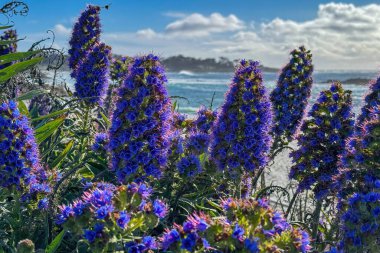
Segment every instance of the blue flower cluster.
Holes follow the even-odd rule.
[[[313,81],[312,76],[313,69],[312,60],[312,54],[302,46],[291,52],[291,60],[282,70],[278,80],[276,88],[271,93],[270,98],[272,103],[274,116],[273,135],[276,139],[276,140],[291,141],[301,124],[311,91]]]
[[[110,67],[110,76],[112,81],[118,84],[121,84],[126,77],[128,73],[128,66],[130,62],[132,59],[128,57],[122,57],[120,58],[113,58]]]
[[[198,174],[202,172],[202,167],[200,159],[200,155],[205,154],[207,150],[209,143],[209,135],[201,132],[190,132],[184,142],[183,157],[182,156],[177,164],[178,171],[181,175],[185,175],[190,178],[192,178]]]
[[[351,91],[345,91],[340,83],[333,83],[329,90],[322,91],[319,96],[317,101],[313,106],[309,113],[309,118],[302,125],[300,134],[297,138],[299,148],[290,154],[295,164],[292,167],[289,176],[292,179],[299,181],[298,191],[302,191],[308,189],[312,189],[317,199],[322,199],[332,192],[330,192],[331,186],[333,182],[333,177],[339,173],[337,168],[339,157],[343,152],[346,139],[352,135],[354,122],[351,110]]]
[[[380,216],[380,172],[378,172],[380,152],[380,106],[372,108],[369,112],[368,119],[361,126],[361,132],[348,139],[346,143],[346,150],[342,157],[339,177],[337,177],[338,184],[341,185],[338,196],[339,200],[338,208],[341,214],[341,220],[343,227],[343,237],[339,247],[346,252],[372,252],[374,245],[378,245],[377,243],[380,233],[378,220]]]
[[[107,248],[107,245],[114,236],[122,234],[125,230],[130,234],[136,231],[139,233],[147,228],[154,228],[158,223],[160,219],[165,217],[168,211],[167,205],[161,200],[157,199],[152,202],[149,198],[153,190],[144,183],[132,183],[126,186],[115,186],[109,183],[104,183],[100,182],[91,186],[91,189],[87,190],[79,199],[75,200],[70,204],[60,206],[60,211],[56,219],[56,223],[63,226],[76,235],[80,235],[90,243],[93,250],[98,248],[102,249]],[[152,241],[147,239],[143,243],[147,247],[154,246]]]
[[[112,168],[116,173],[120,182],[126,182],[132,176],[150,176],[157,178],[161,176],[162,170],[166,167],[171,137],[170,136],[172,119],[171,102],[168,96],[165,84],[167,80],[164,69],[161,65],[157,56],[150,54],[146,56],[137,57],[130,66],[128,76],[118,91],[118,98],[113,115],[111,127],[109,131],[110,135],[110,141],[109,148],[111,152],[112,160]]]
[[[109,141],[108,134],[106,133],[104,133],[100,132],[102,133],[97,133],[94,138],[94,142],[92,146],[92,150],[98,152],[102,152],[107,150],[107,146]]]
[[[191,178],[202,172],[202,167],[200,162],[199,157],[193,154],[189,154],[181,158],[177,164],[177,166],[178,170],[181,175],[185,175],[190,178]]]
[[[70,48],[68,52],[69,56],[68,60],[70,69],[71,68],[72,71],[71,75],[74,79],[80,71],[78,69],[79,62],[86,57],[87,54],[92,48],[95,44],[99,43],[101,30],[100,27],[100,17],[99,19],[100,7],[98,6],[88,5],[85,11],[83,11],[78,19],[75,24],[73,29],[72,36],[69,42]]]
[[[93,47],[83,59],[79,62],[78,67],[78,72],[76,76],[75,89],[76,90],[75,95],[80,98],[85,99],[86,102],[91,103],[97,103],[102,104],[108,88],[109,83],[109,61],[111,53],[111,49],[103,43],[99,43]]]
[[[201,106],[197,112],[197,115],[194,121],[194,124],[197,131],[208,134],[212,131],[211,130],[212,126],[217,116],[217,111],[213,111],[203,106]]]
[[[174,111],[173,114],[173,128],[179,130],[183,132],[185,132],[186,128],[186,122],[187,118],[185,114],[180,113],[176,111]]]
[[[40,163],[38,147],[36,143],[33,131],[29,125],[27,117],[21,114],[17,107],[17,104],[11,100],[10,101],[1,103],[0,108],[0,186],[24,194],[21,199],[28,201],[39,193],[49,193],[51,190],[48,181],[48,174]]]
[[[218,252],[248,252],[252,253],[267,252],[282,252],[284,249],[287,252],[310,252],[310,241],[308,233],[302,230],[293,228],[284,218],[279,212],[275,212],[270,208],[265,200],[258,201],[245,199],[241,200],[229,198],[221,201],[220,206],[223,211],[221,215],[215,218],[202,212],[189,215],[184,223],[180,225],[175,224],[172,229],[166,229],[166,231],[160,239],[160,248],[165,251],[174,252],[184,251],[185,252],[203,252],[207,251]]]
[[[5,42],[6,41],[12,41],[12,43],[4,45],[0,45],[0,56],[12,53],[15,53],[17,50],[17,35],[16,30],[14,30],[10,29],[10,30],[5,31],[3,35],[1,37],[0,35],[0,40]],[[2,64],[0,65],[0,69],[6,68],[7,67],[11,65],[13,63],[5,63],[7,64]]]
[[[150,236],[145,236],[138,242],[130,242],[126,243],[124,247],[127,253],[136,253],[153,252],[153,250],[157,250],[158,248],[158,244],[155,238]]]
[[[238,66],[221,110],[219,113],[213,128],[210,147],[211,147],[211,155],[220,170],[226,170],[233,173],[246,171],[253,174],[257,169],[263,168],[267,164],[269,157],[268,157],[271,146],[271,136],[269,134],[272,122],[272,113],[271,104],[265,88],[262,82],[262,73],[259,67],[259,63],[255,61],[251,61],[241,60]]]
[[[370,120],[371,109],[379,107],[380,105],[380,75],[378,78],[371,83],[368,94],[366,95],[364,99],[365,103],[361,109],[361,114],[358,116],[356,124],[356,132],[361,133],[362,131],[362,127],[366,120]]]

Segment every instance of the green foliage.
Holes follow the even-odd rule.
[[[43,60],[43,58],[41,57],[37,57],[32,59],[23,61],[22,62],[18,62],[12,65],[1,70],[0,71],[0,84],[5,82],[7,81],[16,75],[29,69],[33,67]]]

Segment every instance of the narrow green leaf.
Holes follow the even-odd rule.
[[[34,51],[20,52],[12,53],[0,56],[0,65],[8,63],[15,61],[18,61],[23,59],[28,58],[35,55],[41,51],[39,50]]]
[[[0,26],[0,30],[8,29],[13,27],[13,25],[9,25],[5,26]]]
[[[74,143],[74,142],[72,139],[66,146],[65,148],[59,156],[52,162],[51,167],[52,168],[54,168],[58,166],[64,159],[66,157],[70,151]]]
[[[64,121],[65,120],[65,116],[61,116],[61,117],[47,123],[36,129],[35,133],[36,139],[38,144],[42,142],[52,135],[61,125]]]
[[[101,111],[100,113],[104,121],[106,122],[107,126],[111,125],[110,124],[110,120],[106,117],[108,116],[104,115]]]
[[[32,90],[22,95],[17,98],[18,101],[27,100],[29,100],[37,96],[51,92],[48,90]]]
[[[39,57],[21,62],[16,63],[12,65],[1,70],[0,71],[0,83],[4,83],[5,82],[17,74],[28,69],[37,64],[43,59],[42,57]]]
[[[55,253],[59,247],[63,239],[65,234],[65,230],[62,230],[54,239],[47,247],[45,251],[45,253]]]
[[[28,116],[29,116],[29,111],[27,107],[23,101],[18,101],[18,108],[21,113],[22,114]]]
[[[78,169],[78,173],[81,177],[89,179],[93,179],[95,175],[91,170],[91,169],[87,167],[85,167],[81,168],[79,171]]]
[[[56,116],[58,116],[64,114],[64,113],[69,111],[70,109],[71,108],[68,108],[61,110],[50,113],[50,114],[38,117],[31,120],[33,122],[42,120],[52,118]]]

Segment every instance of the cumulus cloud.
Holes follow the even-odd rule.
[[[141,30],[140,30],[136,32],[136,35],[143,38],[151,39],[157,36],[158,35],[153,29],[149,28]]]
[[[374,4],[362,6],[356,6],[352,4],[336,3],[320,4],[316,19],[300,22],[276,18],[268,22],[262,23],[257,29],[245,30],[237,33],[228,41],[223,45],[214,49],[215,52],[223,54],[237,55],[243,51],[256,53],[263,57],[277,55],[283,50],[288,50],[302,44],[313,50],[316,61],[321,68],[375,68],[379,67],[380,37],[380,5]],[[258,53],[259,48],[264,51]]]
[[[169,34],[174,34],[186,36],[205,36],[209,35],[213,33],[219,33],[235,31],[243,29],[245,27],[244,22],[239,19],[234,15],[232,14],[225,17],[219,13],[213,13],[209,16],[205,16],[201,14],[197,13],[192,14],[171,23],[166,26],[165,32]]]
[[[54,32],[58,35],[62,35],[66,36],[70,34],[71,32],[71,28],[68,28],[66,27],[62,24],[56,24],[54,28]]]
[[[197,57],[213,57],[226,56],[232,59],[249,58],[261,61],[264,65],[279,67],[287,61],[289,52],[294,48],[303,45],[312,50],[317,69],[376,69],[380,67],[380,4],[374,4],[359,6],[342,3],[329,3],[320,5],[316,12],[316,18],[300,22],[289,19],[277,18],[261,23],[256,20],[241,20],[234,14],[224,16],[218,13],[213,13],[209,15],[204,15],[197,13],[190,14],[176,13],[163,14],[175,19],[164,27],[154,29],[148,28],[134,32],[123,32],[103,33],[102,38],[105,42],[112,46],[115,53],[132,55],[152,51],[165,56],[180,54],[189,55]],[[57,24],[54,29],[57,34],[66,36],[70,33],[70,29],[61,24]]]

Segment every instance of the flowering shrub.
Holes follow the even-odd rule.
[[[76,76],[75,89],[76,90],[75,95],[80,98],[85,99],[85,102],[92,103],[102,103],[105,96],[108,88],[109,70],[109,60],[111,52],[110,48],[103,43],[99,43],[92,48],[91,49],[83,60],[78,63],[78,72]]]
[[[110,143],[109,147],[112,155],[112,168],[116,173],[120,182],[127,181],[128,177],[135,175],[144,175],[156,178],[161,176],[162,171],[166,165],[170,141],[169,135],[172,118],[171,103],[166,90],[165,85],[167,81],[164,70],[159,61],[158,56],[149,55],[136,58],[130,68],[128,76],[120,88],[118,92],[119,97],[113,114],[112,125],[110,129]]]
[[[274,115],[273,134],[279,140],[282,138],[288,142],[292,140],[294,135],[301,124],[307,104],[309,98],[311,93],[311,87],[313,82],[312,75],[313,70],[312,59],[312,54],[302,46],[301,48],[296,49],[291,52],[291,60],[281,71],[276,88],[271,93],[270,98],[272,103]]]
[[[309,238],[307,232],[297,228],[293,228],[282,216],[279,212],[273,211],[265,200],[239,199],[228,198],[221,201],[219,207],[224,215],[215,217],[201,212],[189,215],[182,226],[175,224],[172,229],[168,229],[160,239],[162,250],[172,252],[202,252],[206,251],[219,252],[280,252],[284,251],[289,252],[309,252],[311,248]]]
[[[269,99],[258,62],[245,60],[238,62],[235,73],[222,107],[215,112],[202,106],[194,117],[180,113],[176,102],[172,104],[166,88],[167,78],[158,57],[151,54],[132,58],[128,57],[112,59],[111,48],[100,42],[100,7],[89,5],[75,24],[70,44],[69,63],[75,82],[75,97],[68,86],[65,93],[55,92],[48,94],[55,106],[50,106],[44,91],[34,90],[17,97],[22,77],[12,73],[3,74],[4,86],[16,87],[5,95],[19,101],[0,101],[0,252],[172,252],[327,252],[377,252],[379,236],[380,195],[379,152],[380,134],[379,79],[373,83],[352,136],[353,124],[350,93],[337,83],[321,93],[306,119],[302,120],[312,84],[312,72],[311,53],[303,47],[293,50],[290,62],[283,69],[276,86]],[[294,138],[296,133],[299,148],[291,153],[293,160],[290,177],[299,181],[298,190],[291,197],[293,183],[289,182],[288,186],[268,185],[262,173],[268,164]],[[9,42],[16,38],[15,32],[9,31],[1,38],[0,54],[13,52],[18,45]],[[31,70],[32,80],[40,74],[37,67]],[[305,189],[312,189],[315,194],[298,194]],[[16,72],[20,72],[28,63],[29,57]],[[284,216],[270,206],[286,211]],[[43,56],[50,50],[43,48],[39,53]],[[52,87],[57,83],[54,76]],[[102,104],[106,92],[108,97]],[[34,63],[41,59],[32,58]],[[272,102],[274,118],[272,123]],[[311,239],[306,231],[311,231]],[[17,6],[22,3],[11,2]]]
[[[201,106],[197,112],[197,115],[194,121],[194,123],[196,130],[203,133],[210,134],[212,126],[217,116],[217,111],[213,111],[203,106]]]
[[[17,34],[16,30],[13,30],[11,29],[4,32],[4,33],[0,38],[1,41],[13,41],[12,43],[8,44],[0,45],[0,56],[3,55],[5,55],[11,53],[15,53],[17,50],[17,41],[16,43],[17,38]],[[0,69],[6,68],[7,67],[11,65],[13,63],[8,63],[0,65]]]
[[[117,186],[107,183],[98,183],[93,185],[92,189],[86,191],[81,197],[70,204],[60,206],[60,212],[56,219],[56,223],[63,226],[67,230],[77,236],[80,236],[89,242],[92,252],[104,252],[105,249],[111,249],[117,247],[124,247],[123,242],[136,242],[132,239],[131,234],[137,236],[155,227],[161,218],[164,218],[168,210],[167,205],[162,201],[158,199],[151,201],[150,196],[153,190],[145,184],[132,183],[126,186],[124,185]]]
[[[71,75],[74,79],[80,71],[78,69],[79,62],[85,58],[89,50],[100,41],[100,17],[99,19],[100,7],[98,6],[88,5],[85,11],[83,11],[78,19],[75,24],[73,29],[72,36],[69,42],[70,48],[68,52],[69,54],[69,60],[68,58],[69,66],[72,70]]]
[[[30,127],[27,117],[21,114],[17,107],[17,104],[11,100],[10,101],[1,103],[0,108],[0,186],[7,189],[18,196],[22,193],[25,201],[38,194],[45,194],[51,191],[48,181],[48,175],[40,163],[38,148],[35,140],[33,131]]]
[[[357,119],[356,126],[356,132],[360,133],[361,131],[362,133],[362,126],[365,122],[366,120],[370,120],[370,116],[371,110],[378,108],[380,104],[380,76],[370,84],[369,93],[365,96],[364,101],[365,103],[361,109],[361,112]]]
[[[266,166],[271,145],[271,138],[269,134],[272,121],[271,106],[266,90],[262,83],[262,73],[258,66],[259,62],[242,60],[236,68],[235,75],[233,79],[221,110],[218,114],[212,133],[211,144],[211,156],[220,170],[225,170],[233,174],[245,172],[253,173],[258,169]]]
[[[298,190],[301,191],[308,189],[312,189],[318,199],[325,198],[328,194],[333,180],[333,176],[338,174],[337,163],[338,165],[338,156],[343,153],[345,140],[352,134],[353,122],[353,115],[351,112],[351,91],[344,91],[340,83],[333,83],[329,89],[321,92],[316,102],[309,113],[310,118],[305,120],[301,128],[301,132],[297,139],[299,148],[291,153],[294,163],[291,169],[290,178],[295,179],[299,182]]]
[[[380,215],[380,173],[378,172],[380,149],[380,106],[373,108],[368,116],[369,120],[365,121],[362,127],[360,135],[357,135],[348,139],[345,152],[342,158],[342,167],[337,182],[343,186],[338,195],[340,199],[338,207],[341,212],[341,217],[343,225],[343,236],[340,247],[346,251],[376,252],[378,245],[377,241],[379,236],[378,216]]]

